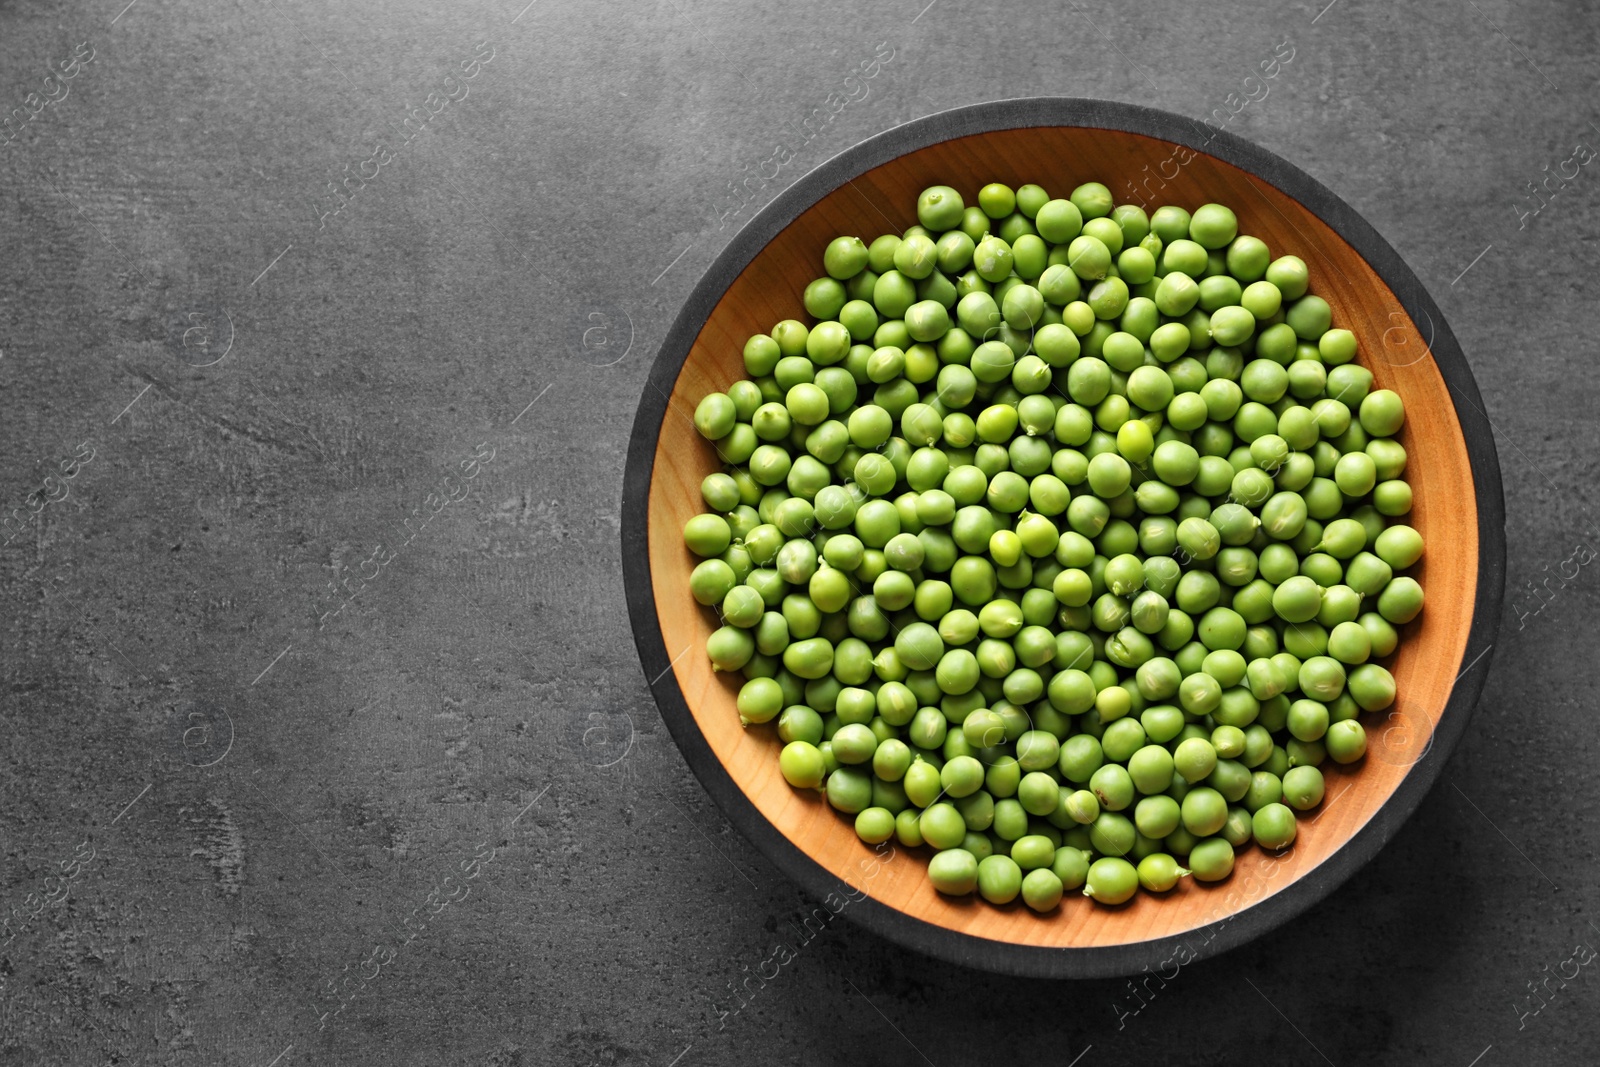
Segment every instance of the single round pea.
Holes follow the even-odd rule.
[[[1347,680],[1349,694],[1361,709],[1367,711],[1380,711],[1393,704],[1396,693],[1394,678],[1386,668],[1374,663],[1366,663],[1352,669]]]
[[[1169,795],[1150,795],[1142,798],[1136,806],[1134,820],[1138,832],[1149,838],[1165,838],[1181,824],[1181,810],[1178,800]]]
[[[1087,182],[1076,187],[1069,196],[1070,202],[1077,207],[1085,220],[1109,216],[1115,203],[1111,193],[1105,185],[1098,182]]]
[[[1346,679],[1343,664],[1330,656],[1318,655],[1304,660],[1298,675],[1299,687],[1308,697],[1325,702],[1332,701],[1343,691]]]
[[[1219,345],[1228,346],[1237,346],[1249,339],[1255,332],[1257,319],[1250,309],[1242,306],[1224,306],[1213,312],[1211,318],[1211,332],[1213,340]]]
[[[1017,800],[1028,813],[1042,817],[1056,811],[1060,804],[1060,787],[1050,775],[1044,772],[1032,772],[1023,776],[1017,791]]]
[[[857,814],[855,821],[855,829],[858,836],[864,842],[875,845],[886,841],[895,834],[896,823],[894,814],[884,807],[870,807]]]
[[[1278,586],[1272,596],[1273,608],[1279,617],[1290,623],[1303,623],[1311,621],[1316,615],[1321,605],[1322,589],[1315,581],[1302,575],[1297,575],[1288,579]]]
[[[1010,187],[1000,183],[989,183],[978,192],[978,205],[989,218],[997,220],[1004,219],[1016,210],[1016,194]]]
[[[721,602],[736,585],[737,579],[733,569],[720,558],[703,560],[690,575],[689,585],[691,593],[698,603],[707,606]]]
[[[1121,904],[1132,898],[1139,886],[1138,874],[1134,866],[1120,857],[1104,857],[1091,864],[1086,875],[1084,894],[1102,904],[1111,905]]]
[[[1323,799],[1325,787],[1323,776],[1316,767],[1303,765],[1290,768],[1283,777],[1283,795],[1285,803],[1298,810],[1305,811],[1317,806]]]
[[[1227,801],[1219,791],[1209,786],[1201,786],[1188,790],[1180,805],[1183,827],[1198,837],[1208,836],[1221,830],[1227,818]]]
[[[1138,878],[1141,886],[1151,892],[1165,892],[1173,888],[1181,877],[1191,872],[1180,866],[1174,858],[1167,854],[1158,852],[1149,855],[1140,860],[1137,869]]]
[[[832,669],[833,657],[833,644],[824,638],[810,638],[791,643],[784,651],[782,657],[785,668],[798,677],[809,680],[823,677]]]
[[[1377,611],[1385,620],[1397,625],[1412,621],[1423,608],[1423,591],[1419,583],[1410,577],[1402,576],[1389,581],[1378,596]]]
[[[1233,870],[1235,855],[1233,844],[1221,837],[1209,837],[1196,843],[1190,851],[1187,860],[1190,871],[1196,880],[1210,882],[1220,881],[1228,877]]]
[[[1368,597],[1375,596],[1383,591],[1393,576],[1392,568],[1388,564],[1369,552],[1362,551],[1357,553],[1345,568],[1344,583],[1359,594]]]
[[[1020,891],[1022,882],[1022,871],[1010,856],[996,854],[985,858],[978,863],[977,882],[979,893],[992,904],[1005,904],[1014,900]]]
[[[1064,894],[1065,885],[1060,876],[1047,866],[1033,868],[1021,881],[1021,895],[1026,906],[1035,911],[1042,913],[1050,911],[1058,906]]]
[[[864,768],[840,766],[828,775],[825,786],[828,803],[836,810],[849,814],[857,814],[871,805],[872,793],[872,774]]]
[[[1223,205],[1209,202],[1196,209],[1190,221],[1188,231],[1191,238],[1208,250],[1224,248],[1237,237],[1238,224],[1235,212]]]
[[[718,556],[727,550],[731,541],[731,533],[727,520],[719,515],[707,513],[692,517],[685,525],[683,533],[686,546],[697,555],[704,557]]]
[[[823,258],[825,269],[830,276],[841,281],[849,280],[866,268],[869,256],[866,245],[857,236],[841,236],[831,241],[825,250]]]
[[[984,280],[991,283],[1001,282],[1011,274],[1014,261],[1014,255],[1008,243],[995,234],[989,234],[978,242],[975,248],[973,262],[976,273]]]
[[[1083,231],[1083,214],[1076,203],[1065,200],[1050,200],[1034,215],[1034,226],[1038,228],[1038,234],[1053,245],[1065,245]]]
[[[1254,812],[1269,804],[1280,802],[1282,794],[1281,779],[1276,775],[1266,770],[1257,770],[1252,773],[1250,787],[1243,800],[1245,808],[1249,811]],[[1270,754],[1271,737],[1269,733],[1265,743]]]
[[[778,719],[777,728],[779,738],[787,744],[796,741],[804,741],[815,746],[823,740],[825,726],[821,715],[811,707],[803,705],[793,705],[784,709]]]
[[[1191,214],[1183,208],[1175,205],[1163,205],[1150,215],[1150,232],[1163,242],[1167,243],[1188,237],[1191,220]]]
[[[1262,848],[1276,851],[1286,848],[1294,842],[1297,834],[1297,822],[1291,809],[1280,802],[1270,802],[1257,809],[1252,816],[1252,832],[1256,841]]]
[[[928,843],[937,849],[952,849],[961,844],[967,832],[966,822],[956,807],[951,803],[940,801],[926,806],[919,820],[919,828]]]
[[[1370,634],[1360,623],[1353,621],[1342,621],[1333,627],[1328,636],[1328,654],[1346,665],[1357,665],[1363,663],[1372,655],[1373,647]]]
[[[1063,790],[1064,795],[1061,800],[1060,809],[1075,823],[1086,826],[1094,823],[1101,813],[1100,805],[1097,797],[1090,790],[1078,790],[1068,793]]]
[[[1050,867],[1054,860],[1056,845],[1051,838],[1041,834],[1028,834],[1012,841],[1009,854],[1024,872]]]
[[[1199,299],[1199,287],[1187,274],[1180,271],[1173,271],[1164,276],[1157,285],[1152,299],[1162,314],[1175,318],[1182,317],[1194,308]],[[1193,344],[1194,332],[1191,328],[1191,344]]]
[[[908,847],[916,847],[924,844],[919,825],[920,811],[914,807],[907,807],[895,816],[895,837],[898,842]]]
[[[1360,760],[1366,753],[1368,740],[1365,728],[1357,719],[1345,719],[1330,726],[1324,742],[1329,757],[1339,764],[1348,764]]]
[[[1252,822],[1251,813],[1242,806],[1230,806],[1227,819],[1223,828],[1219,835],[1236,849],[1246,845],[1252,840]]]
[[[1120,764],[1108,763],[1103,765],[1092,774],[1088,785],[1104,810],[1112,812],[1122,811],[1133,803],[1135,790],[1129,771]]]
[[[1376,437],[1390,437],[1398,432],[1404,421],[1404,405],[1399,395],[1391,390],[1384,389],[1371,392],[1360,401],[1360,424],[1366,432]]]
[[[1273,261],[1266,269],[1265,278],[1278,287],[1286,300],[1298,300],[1306,293],[1309,283],[1309,271],[1304,261],[1297,256],[1287,255]]]
[[[1371,492],[1376,482],[1376,467],[1370,457],[1361,451],[1347,454],[1341,457],[1335,467],[1334,480],[1342,492],[1348,497],[1359,497]]]
[[[1087,233],[1072,239],[1068,247],[1066,264],[1077,277],[1086,281],[1098,281],[1106,276],[1111,267],[1111,250],[1099,239]],[[1092,314],[1095,310],[1091,305],[1086,305]],[[1109,318],[1109,315],[1097,315],[1098,318]]]
[[[958,756],[948,761],[941,770],[941,783],[947,795],[957,799],[973,795],[982,788],[985,772],[982,764],[972,756]]]
[[[867,725],[850,724],[842,727],[835,733],[832,739],[834,754],[841,764],[853,765],[871,762],[878,744],[878,738]]]
[[[813,743],[797,740],[787,744],[781,752],[779,760],[780,770],[786,781],[795,788],[820,788],[823,782],[825,770],[822,755]]]
[[[1191,737],[1181,742],[1174,753],[1174,768],[1188,782],[1192,784],[1209,776],[1216,766],[1217,758],[1216,752],[1209,740],[1201,737]]]
[[[715,441],[727,437],[733,430],[737,422],[737,410],[732,400],[725,393],[711,393],[702,399],[696,409],[693,421],[698,432],[706,439]]]
[[[979,862],[971,852],[955,847],[949,847],[933,856],[929,863],[929,877],[936,890],[947,895],[960,896],[971,894],[978,884]]]
[[[917,200],[917,219],[928,231],[939,232],[953,229],[961,224],[965,205],[959,192],[948,186],[936,185],[923,190]]]
[[[1395,570],[1402,570],[1415,564],[1423,553],[1423,540],[1415,529],[1406,525],[1395,525],[1387,528],[1377,537],[1373,550],[1377,556]]]
[[[1373,505],[1380,514],[1389,517],[1397,517],[1409,514],[1413,505],[1413,492],[1408,482],[1400,479],[1391,479],[1377,484],[1373,491]]]
[[[1270,260],[1270,252],[1267,245],[1256,237],[1240,234],[1227,248],[1225,260],[1229,274],[1246,284],[1255,282],[1263,277]]]
[[[1056,848],[1053,860],[1049,868],[1060,881],[1065,890],[1074,890],[1080,888],[1085,883],[1090,865],[1090,854],[1083,849],[1069,845],[1063,845]]]

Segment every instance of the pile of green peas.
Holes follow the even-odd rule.
[[[930,879],[938,891],[1050,911],[1075,888],[1105,905],[1231,874],[1237,848],[1287,849],[1296,839],[1296,815],[1322,803],[1324,762],[1356,763],[1368,747],[1361,715],[1391,706],[1396,682],[1383,664],[1423,605],[1422,587],[1408,575],[1424,547],[1411,525],[1402,400],[1356,361],[1358,342],[1310,289],[1306,262],[1241,233],[1228,206],[1118,206],[1105,184],[1085,183],[1060,200],[1036,185],[986,185],[972,206],[947,185],[923,190],[904,234],[832,240],[802,300],[811,324],[786,319],[744,345],[747,378],[702,399],[693,420],[726,467],[701,485],[707,511],[686,523],[693,597],[721,616],[706,648],[715,670],[742,674],[737,706],[744,724],[776,722],[783,777],[852,817],[863,842],[931,846]]]

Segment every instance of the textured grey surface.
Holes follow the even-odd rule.
[[[93,1064],[520,1063],[967,1062],[996,1047],[1033,1062],[1524,1063],[1584,1063],[1596,1046],[1594,757],[1594,572],[1598,382],[1592,370],[1600,172],[1588,165],[1535,217],[1524,185],[1600,139],[1594,123],[1600,20],[1593,5],[1536,4],[1052,5],[638,3],[313,4],[4,1],[0,13],[0,236],[0,503],[19,511],[0,556],[5,765],[0,798],[0,1062]],[[1287,37],[1295,58],[1227,127],[1288,157],[1363,212],[1430,285],[1468,354],[1496,429],[1508,495],[1508,607],[1476,722],[1430,797],[1374,863],[1302,919],[1226,957],[1185,968],[1138,1013],[1123,982],[1045,983],[999,979],[924,960],[837,920],[747,1001],[733,995],[812,906],[724,823],[679,758],[645,690],[627,623],[616,547],[622,453],[646,369],[679,304],[742,219],[798,174],[869,134],[948,106],[1018,95],[1094,95],[1207,116]],[[861,98],[828,119],[830,99],[881,41],[895,50]],[[781,140],[794,158],[736,214],[728,185],[757,173]]]

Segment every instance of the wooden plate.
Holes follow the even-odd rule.
[[[1238,945],[1307,909],[1369,860],[1420,802],[1464,729],[1481,687],[1500,614],[1504,567],[1503,504],[1497,459],[1479,393],[1458,345],[1421,283],[1373,228],[1324,186],[1265,149],[1173,114],[1099,100],[1028,99],[973,106],[918,120],[862,143],[801,178],[743,228],[700,281],[658,354],[638,410],[626,469],[622,537],[627,596],[641,661],[664,717],[690,765],[733,823],[804,889],[890,939],[943,958],[1005,973],[1086,978],[1162,969]],[[1088,180],[1104,181],[1120,202],[1230,205],[1245,232],[1308,262],[1315,291],[1334,306],[1334,323],[1357,333],[1361,362],[1406,400],[1414,523],[1429,546],[1418,574],[1428,601],[1391,664],[1400,695],[1392,711],[1363,717],[1372,739],[1368,757],[1350,769],[1326,764],[1327,795],[1319,809],[1300,819],[1298,843],[1281,858],[1244,848],[1231,879],[1211,886],[1187,880],[1165,897],[1142,893],[1127,905],[1107,909],[1073,892],[1052,915],[943,897],[926,880],[927,849],[867,845],[817,795],[790,788],[777,771],[778,740],[772,726],[741,729],[735,709],[736,680],[713,673],[702,648],[715,620],[687,591],[693,561],[681,542],[682,524],[701,509],[699,482],[718,467],[713,450],[693,429],[691,416],[700,397],[741,378],[744,339],[786,318],[804,318],[800,292],[820,271],[822,249],[835,235],[898,232],[915,222],[915,198],[928,184],[952,184],[972,203],[981,184],[1038,182],[1057,196]]]

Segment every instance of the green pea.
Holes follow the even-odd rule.
[[[1283,796],[1286,803],[1297,810],[1305,811],[1317,806],[1323,798],[1325,787],[1322,773],[1315,766],[1297,766],[1289,769],[1283,777]]]
[[[1234,847],[1228,840],[1220,837],[1210,837],[1199,841],[1190,849],[1187,860],[1190,871],[1196,880],[1211,882],[1224,880],[1232,872],[1235,858]]]
[[[1065,885],[1060,877],[1050,867],[1044,866],[1030,870],[1021,883],[1021,895],[1026,906],[1035,911],[1042,913],[1050,911],[1058,906],[1064,894]]]
[[[1347,683],[1349,693],[1361,709],[1367,711],[1379,711],[1388,707],[1394,702],[1396,689],[1393,677],[1387,669],[1375,663],[1366,663],[1351,669]]]
[[[1208,739],[1193,736],[1181,742],[1174,753],[1174,769],[1186,781],[1192,784],[1209,776],[1216,766],[1217,756],[1214,748]]]
[[[829,804],[837,810],[852,815],[857,814],[871,805],[872,777],[869,771],[860,768],[840,766],[827,776],[825,788]]]
[[[796,788],[820,788],[824,779],[824,766],[821,754],[813,743],[801,740],[789,742],[780,753],[780,770],[787,783]]]
[[[1256,841],[1262,848],[1277,851],[1288,847],[1294,842],[1297,832],[1297,825],[1293,811],[1283,804],[1273,801],[1263,805],[1252,814],[1252,832]]]
[[[977,881],[979,893],[992,904],[1006,904],[1015,899],[1021,890],[1022,872],[1016,862],[1007,855],[992,855],[978,862]]]
[[[1368,741],[1366,731],[1360,722],[1355,719],[1346,719],[1335,723],[1330,727],[1324,742],[1330,759],[1341,764],[1349,764],[1360,760],[1366,753]]]
[[[1227,801],[1219,791],[1209,786],[1201,786],[1188,790],[1180,805],[1182,822],[1185,829],[1199,837],[1206,837],[1221,830],[1227,818]]]
[[[971,894],[978,885],[979,861],[971,852],[959,848],[949,847],[933,856],[929,863],[929,877],[936,890],[947,895],[962,896]]]
[[[948,186],[936,185],[923,190],[917,198],[917,220],[930,231],[940,232],[952,229],[961,224],[965,206],[959,192]]]
[[[1096,860],[1090,867],[1086,874],[1084,894],[1102,904],[1113,905],[1124,903],[1136,893],[1139,883],[1135,867],[1124,859],[1109,856]]]
[[[1377,604],[1378,612],[1385,620],[1397,625],[1412,621],[1423,608],[1423,592],[1421,587],[1413,578],[1402,576],[1393,579],[1385,586],[1379,595]]]
[[[1287,300],[1297,300],[1305,294],[1309,283],[1309,273],[1305,262],[1296,256],[1287,255],[1271,262],[1266,270],[1265,278],[1279,288]]]
[[[722,626],[707,639],[707,653],[717,671],[734,671],[743,668],[755,653],[754,637],[746,630],[732,626]]]

